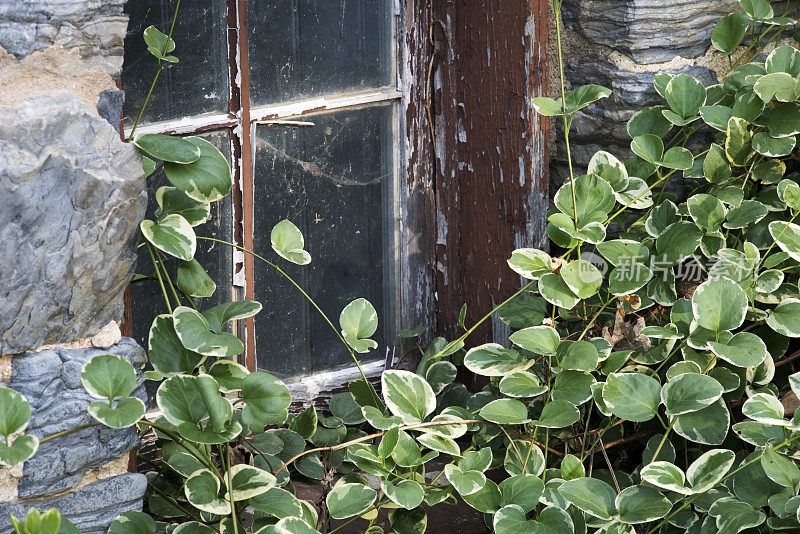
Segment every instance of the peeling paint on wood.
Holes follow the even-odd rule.
[[[436,215],[437,224],[436,267],[437,316],[440,332],[452,338],[457,335],[459,310],[464,302],[468,305],[467,322],[474,323],[494,305],[519,288],[520,280],[504,263],[513,249],[522,246],[543,246],[546,241],[544,232],[548,179],[546,145],[546,121],[539,121],[530,104],[530,98],[544,93],[547,82],[546,54],[548,5],[546,0],[485,0],[479,8],[470,0],[433,0],[430,14],[435,46],[435,61],[432,70],[433,90]],[[492,339],[492,323],[487,321],[473,336],[473,343]]]

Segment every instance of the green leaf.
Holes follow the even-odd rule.
[[[687,201],[687,205],[689,213],[697,225],[709,231],[715,231],[719,229],[725,218],[727,210],[721,201],[712,195],[704,194],[697,194],[690,197]]]
[[[784,419],[784,408],[780,401],[773,395],[765,393],[757,393],[746,400],[742,408],[742,414],[749,418],[762,423],[780,426],[789,426],[790,421]]]
[[[656,251],[661,256],[659,260],[663,266],[674,265],[679,263],[689,256],[693,254],[699,245],[703,235],[703,231],[693,223],[686,221],[679,221],[671,224],[662,231],[656,240]]]
[[[196,259],[182,262],[177,269],[177,287],[185,294],[192,297],[211,297],[216,289],[216,285]]]
[[[771,5],[765,0],[740,0],[740,3],[745,13],[746,13],[753,19],[757,20],[770,19],[775,15]]]
[[[315,408],[313,404],[292,419],[289,426],[290,429],[296,432],[306,440],[310,439],[316,433],[318,418]]]
[[[192,227],[197,226],[209,220],[211,215],[210,204],[196,201],[174,187],[162,186],[156,190],[155,197],[158,207],[154,214],[157,220],[164,216],[171,214],[177,214],[183,216]]]
[[[691,494],[691,490],[685,486],[685,474],[681,469],[669,462],[665,461],[656,461],[648,464],[643,467],[641,471],[641,477],[643,481],[666,490],[686,495]]]
[[[353,397],[349,392],[344,392],[333,395],[329,402],[329,408],[332,414],[342,420],[345,425],[357,425],[365,421],[361,411],[360,407],[356,402]]]
[[[363,298],[359,298],[348,304],[342,311],[339,318],[339,323],[342,330],[342,335],[349,345],[357,352],[362,353],[366,353],[373,349],[377,348],[377,342],[368,338],[376,332],[378,324],[377,312],[370,302]]]
[[[779,182],[777,189],[778,196],[780,200],[787,204],[787,206],[795,210],[800,209],[800,185],[791,180],[785,179]]]
[[[715,501],[709,509],[709,514],[716,518],[715,524],[719,533],[737,532],[741,532],[759,525],[765,521],[765,514],[759,510],[754,509],[751,505],[740,501],[732,497],[724,497]]]
[[[596,369],[599,361],[600,356],[597,349],[592,343],[584,341],[565,343],[564,354],[560,361],[560,367],[565,370],[592,371]]]
[[[756,200],[749,199],[743,201],[736,207],[730,210],[726,217],[726,222],[722,225],[727,229],[738,229],[745,228],[756,223],[762,219],[767,215],[768,211],[766,206]]]
[[[128,397],[119,400],[113,408],[107,402],[96,402],[90,403],[87,409],[90,415],[105,426],[118,429],[130,427],[136,424],[144,415],[146,411],[146,407],[140,399]]]
[[[461,495],[464,501],[473,508],[483,513],[494,513],[499,509],[502,498],[499,488],[496,483],[490,480],[486,480],[485,484],[476,492],[465,495]]]
[[[592,84],[588,84],[577,88],[566,93],[564,101],[566,105],[568,113],[573,113],[588,106],[593,103],[601,99],[611,96],[611,90],[601,86]]]
[[[615,266],[625,265],[629,264],[633,261],[642,262],[646,262],[650,254],[648,248],[636,241],[619,239],[602,242],[597,245],[597,250],[611,263]]]
[[[525,350],[541,355],[555,355],[560,342],[559,334],[553,327],[541,325],[522,329],[512,334],[509,338],[513,343]]]
[[[780,102],[790,102],[796,98],[796,80],[792,75],[781,72],[777,72],[763,76],[757,80],[754,86],[754,91],[763,102],[770,103],[774,97]]]
[[[189,502],[195,507],[203,511],[213,514],[222,515],[226,515],[230,513],[230,504],[219,496],[220,483],[217,477],[210,471],[206,469],[202,469],[197,471],[187,478],[184,487],[184,492]]]
[[[668,109],[664,106],[648,107],[637,112],[628,120],[627,129],[629,136],[633,138],[643,135],[650,134],[655,135],[662,138],[669,134],[673,127],[672,123],[665,118],[661,111]]]
[[[565,400],[577,406],[581,405],[592,397],[592,385],[595,381],[594,377],[589,373],[569,370],[565,370],[557,375],[552,390],[552,398],[555,400]]]
[[[590,161],[587,170],[587,174],[594,174],[602,178],[611,185],[615,192],[623,190],[627,186],[628,178],[628,173],[624,163],[610,153],[601,150],[596,152]]]
[[[773,108],[767,117],[767,125],[770,135],[776,138],[794,136],[800,133],[800,105],[794,102],[790,103],[779,103]]]
[[[551,273],[551,259],[549,255],[541,250],[530,248],[521,248],[512,252],[511,258],[507,260],[508,266],[515,272],[526,279],[537,280],[542,274]]]
[[[534,325],[541,324],[544,319],[548,314],[546,301],[540,297],[535,297],[531,295],[523,293],[514,298],[498,310],[497,314],[501,321],[502,321],[513,329],[520,329]]]
[[[703,167],[703,174],[706,180],[712,183],[719,183],[727,181],[732,176],[732,171],[729,163],[725,155],[724,149],[720,146],[716,144],[712,144],[704,160]]]
[[[154,519],[148,514],[138,511],[127,511],[116,517],[109,527],[108,534],[156,534],[156,524]]]
[[[639,524],[657,520],[666,516],[672,508],[672,503],[657,490],[651,487],[643,485],[634,485],[624,489],[616,496],[615,505],[621,521],[627,524]]]
[[[713,353],[720,358],[738,367],[755,367],[762,363],[767,355],[767,348],[763,340],[753,333],[747,332],[740,332],[732,337],[726,342],[721,342],[709,341],[708,346]]]
[[[687,170],[692,168],[694,159],[690,151],[682,147],[672,147],[664,155],[660,164],[664,167],[671,169],[682,170]]]
[[[226,492],[224,496],[225,500],[230,500],[230,487],[233,488],[232,492],[234,501],[240,501],[248,499],[264,493],[275,485],[276,481],[275,476],[264,470],[245,464],[238,464],[231,467],[230,473],[231,479],[231,486],[227,487]],[[228,476],[226,473],[224,477],[227,486],[228,482]]]
[[[381,376],[381,385],[385,402],[392,414],[398,416],[407,424],[423,421],[436,407],[436,397],[430,385],[421,377],[409,371],[393,370],[387,370]]]
[[[174,56],[167,56],[165,55],[175,50],[175,44],[174,40],[151,25],[143,31],[143,38],[148,48],[148,51],[158,59],[166,60],[172,62],[178,61]]]
[[[712,33],[711,41],[714,48],[726,55],[732,54],[742,41],[745,36],[750,23],[749,17],[743,13],[733,13],[727,15],[720,20]]]
[[[207,203],[218,201],[229,194],[232,184],[230,166],[226,159],[214,145],[202,138],[191,136],[183,139],[195,146],[201,154],[199,158],[187,164],[180,162],[165,161],[164,170],[168,179],[177,189],[198,202]]]
[[[692,308],[695,319],[700,326],[710,331],[717,332],[736,329],[743,324],[749,300],[739,285],[727,278],[719,278],[706,281],[697,288],[692,297]]]
[[[7,439],[10,435],[22,432],[27,426],[29,422],[31,414],[31,408],[29,403],[23,395],[12,389],[0,386],[0,434]]]
[[[706,100],[706,90],[703,84],[688,74],[679,74],[671,79],[666,87],[664,96],[668,104],[673,111],[684,118],[690,118],[695,116],[699,113],[700,107],[704,105]]]
[[[486,477],[482,472],[475,470],[463,470],[459,467],[453,464],[447,464],[444,469],[447,479],[455,488],[458,493],[463,496],[478,492],[482,488],[486,485],[487,481]]]
[[[729,107],[720,105],[715,105],[711,106],[704,106],[700,108],[700,115],[704,122],[713,128],[719,131],[727,132],[727,126],[730,119],[733,115],[733,109]]]
[[[406,509],[410,510],[415,508],[421,504],[424,497],[424,491],[422,487],[419,483],[412,480],[401,480],[395,483],[387,480],[381,480],[381,488],[387,498],[396,504]]]
[[[194,376],[178,375],[168,379],[160,386],[156,395],[157,403],[167,421],[177,426],[183,435],[180,424],[184,423],[190,426],[195,426],[207,418],[211,421],[208,426],[216,432],[223,432],[231,421],[232,413],[232,407],[229,401],[219,395],[219,387],[215,380],[207,375]]]
[[[447,385],[451,384],[455,380],[457,373],[457,367],[450,362],[446,361],[438,361],[429,366],[425,374],[425,379],[431,386],[435,394],[437,395],[441,393]]]
[[[698,411],[714,403],[722,396],[723,388],[715,379],[703,374],[690,372],[679,375],[665,384],[661,391],[661,399],[666,408],[666,415],[673,416]]]
[[[287,409],[291,403],[291,395],[288,388],[276,377],[264,372],[257,371],[251,373],[242,380],[242,398],[246,403],[245,412],[249,412],[252,416],[265,425],[280,424],[286,420],[288,414]]]
[[[326,497],[326,504],[331,516],[335,519],[345,519],[351,517],[360,515],[370,509],[374,503],[377,496],[377,492],[365,484],[357,483],[338,482]]]
[[[192,308],[180,306],[173,310],[173,326],[178,337],[185,348],[189,350],[206,356],[219,357],[231,357],[242,353],[244,349],[242,342],[235,336],[229,332],[215,333],[211,331],[211,326],[205,317]]]
[[[140,224],[140,230],[149,243],[165,253],[185,261],[191,260],[196,252],[196,238],[193,228],[180,214],[170,214],[157,223],[150,220],[143,220]]]
[[[800,76],[800,51],[790,45],[786,44],[778,47],[770,53],[765,62],[765,66],[766,72],[770,74],[777,73],[787,73],[792,77],[796,77]]]
[[[166,162],[172,162],[180,164],[189,164],[198,160],[201,156],[201,151],[199,146],[187,139],[159,134],[142,134],[136,136],[132,141],[135,146],[154,158]]]
[[[779,138],[775,138],[764,132],[758,132],[753,137],[752,142],[753,150],[762,155],[769,157],[781,157],[789,155],[794,150],[796,143],[796,138],[793,136]]]
[[[582,299],[587,299],[597,293],[603,281],[603,275],[593,264],[585,260],[574,260],[563,267],[560,271],[561,277],[572,292]]]
[[[730,422],[730,416],[722,398],[718,402],[698,411],[680,415],[675,418],[674,431],[679,435],[693,442],[709,445],[718,445],[722,443],[727,435]]]
[[[657,136],[650,134],[634,137],[631,143],[631,150],[644,160],[654,165],[660,163],[664,153],[664,148],[663,141]]]
[[[538,288],[541,295],[546,301],[554,305],[567,309],[572,309],[581,299],[572,291],[559,274],[550,273],[540,277],[538,284]]]
[[[183,523],[173,530],[171,534],[214,534],[217,532],[210,527],[202,523],[195,521],[188,521],[190,522]]]
[[[522,371],[505,376],[501,379],[499,386],[500,392],[506,396],[518,398],[530,398],[535,397],[544,393],[548,390],[547,386],[540,385],[537,376],[531,373]]]
[[[285,517],[301,517],[303,513],[303,508],[300,500],[289,491],[276,487],[271,487],[264,492],[251,498],[249,504],[257,510],[281,519]]]
[[[230,360],[217,360],[207,372],[218,382],[221,392],[226,393],[241,390],[243,380],[250,372],[243,366]]]
[[[464,360],[465,367],[476,374],[484,376],[504,376],[516,372],[526,370],[534,364],[534,360],[529,360],[515,350],[502,347],[501,345],[494,343],[488,343],[470,349],[466,354]]]
[[[505,425],[512,425],[523,424],[529,420],[528,416],[527,407],[521,402],[515,399],[499,399],[486,404],[480,411],[480,416],[488,421]]]
[[[564,482],[558,489],[559,493],[571,503],[586,513],[604,520],[609,520],[616,514],[616,507],[615,502],[616,494],[611,486],[601,480],[593,478],[580,478]]]
[[[713,449],[703,454],[694,461],[689,467],[686,472],[686,476],[693,493],[703,493],[713,488],[721,481],[731,468],[735,459],[735,455],[732,451],[724,449]]]
[[[30,435],[20,435],[9,444],[10,438],[6,438],[6,443],[0,442],[0,466],[5,467],[13,467],[27,460],[33,456],[38,448],[39,444],[39,440],[35,437]]]
[[[538,419],[531,422],[532,425],[545,428],[563,428],[571,425],[578,421],[580,417],[580,413],[575,405],[565,400],[553,400],[545,405]]]
[[[780,302],[769,314],[766,320],[769,327],[780,334],[793,338],[800,337],[800,300],[793,298],[788,298]]]
[[[592,222],[603,222],[615,203],[615,199],[611,185],[599,176],[592,174],[575,177],[575,204],[577,208],[577,218],[578,228],[582,228]],[[563,213],[574,219],[572,188],[571,182],[566,182],[556,193],[554,197],[555,206]]]
[[[547,97],[533,97],[531,102],[536,112],[543,116],[550,117],[560,116],[564,114],[561,102]]]
[[[744,119],[737,117],[733,117],[728,121],[727,136],[725,146],[725,152],[729,162],[735,166],[745,166],[752,154],[752,135],[749,128],[749,123]]]
[[[229,321],[245,319],[255,315],[262,310],[262,305],[256,301],[242,300],[227,302],[216,306],[207,310],[202,313],[211,330],[217,333],[221,333]]]
[[[290,220],[282,220],[273,227],[270,237],[273,250],[281,257],[293,263],[300,265],[308,265],[311,261],[311,257],[309,253],[304,250],[304,238],[302,232]]]
[[[800,483],[800,468],[789,458],[768,447],[765,449],[761,458],[761,464],[766,474],[771,480],[780,485],[791,489],[794,491]]]
[[[602,391],[603,400],[613,414],[622,419],[637,422],[647,421],[653,418],[657,411],[660,400],[661,385],[657,380],[640,373],[612,373],[608,377]]]
[[[769,224],[769,231],[776,244],[793,259],[800,261],[800,228],[797,224],[781,221],[774,221]]]
[[[132,364],[119,356],[109,354],[95,356],[84,365],[81,372],[81,381],[83,386],[92,397],[111,400],[120,397],[126,397],[132,393],[136,385],[136,373]]]
[[[499,487],[502,496],[501,505],[505,506],[513,504],[519,506],[526,514],[534,509],[538,503],[544,489],[542,481],[536,476],[532,474],[519,474],[510,477],[500,482]]]

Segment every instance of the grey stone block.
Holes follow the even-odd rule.
[[[119,134],[120,132],[120,120],[123,110],[125,95],[124,91],[119,90],[117,91],[104,91],[100,93],[99,100],[97,104],[97,109],[100,116],[110,123]]]
[[[118,77],[122,64],[124,39],[127,28],[127,16],[123,14],[124,0],[0,0],[0,45],[15,56],[21,58],[59,42],[67,48],[77,48],[88,66],[100,66],[110,75]]]
[[[18,353],[48,344],[64,343],[91,336],[111,321],[122,319],[123,292],[130,279],[136,258],[135,241],[139,223],[144,215],[147,197],[140,155],[135,147],[120,141],[118,134],[109,124],[71,94],[58,92],[36,98],[15,109],[0,109],[0,244],[0,342],[0,354]]]
[[[80,374],[83,364],[99,354],[115,354],[131,362],[136,369],[141,369],[146,361],[145,351],[129,338],[124,338],[117,344],[108,348],[65,349],[61,348],[19,355],[12,358],[12,376],[8,386],[24,395],[31,404],[32,416],[26,432],[41,439],[49,435],[93,422],[87,411],[88,403],[96,401],[81,386]],[[114,430],[100,425],[78,431],[42,444],[36,454],[23,465],[23,475],[18,484],[19,497],[24,499],[44,496],[67,490],[79,484],[87,472],[111,461],[138,446],[139,442],[133,429]],[[134,395],[146,401],[144,379],[141,374]]]
[[[56,508],[76,525],[82,534],[105,534],[110,524],[120,514],[131,510],[142,511],[142,500],[147,484],[146,477],[141,474],[125,474],[119,476],[94,482],[79,489],[53,498],[24,502],[0,502],[0,534],[7,534],[12,532],[10,513],[20,518],[25,516],[30,508],[35,507],[41,511]]]

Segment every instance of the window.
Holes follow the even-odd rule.
[[[182,2],[173,34],[180,62],[162,70],[136,132],[199,135],[214,143],[230,160],[234,177],[233,193],[214,206],[213,220],[198,228],[198,235],[229,241],[262,254],[271,255],[269,233],[276,222],[288,218],[303,231],[312,260],[311,266],[284,266],[335,321],[342,308],[353,299],[364,296],[377,308],[383,328],[374,337],[381,345],[366,358],[375,375],[381,368],[394,338],[398,299],[398,213],[397,186],[400,168],[399,107],[402,93],[397,90],[396,47],[394,5],[390,0],[348,0],[342,3],[318,0]],[[265,306],[252,323],[237,325],[237,334],[245,341],[247,365],[291,381],[319,372],[347,373],[353,361],[330,329],[294,288],[267,266],[218,243],[198,241],[198,257],[217,283],[216,295],[199,304],[204,308],[230,299],[255,298]],[[150,88],[156,63],[143,44],[142,31],[151,24],[167,32],[175,7],[175,0],[129,0],[125,9],[130,17],[121,84],[127,95],[124,123],[129,133]],[[150,283],[132,285],[133,336],[144,346],[153,317],[164,310],[160,292]],[[150,272],[149,261],[140,258],[141,272]],[[148,184],[151,194],[167,179]]]

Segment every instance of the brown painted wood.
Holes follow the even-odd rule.
[[[451,338],[458,336],[458,314],[463,303],[468,304],[467,323],[472,324],[520,287],[520,279],[505,264],[513,249],[523,246],[542,246],[545,241],[544,225],[547,202],[547,170],[546,125],[538,120],[530,104],[530,97],[542,95],[546,84],[547,0],[431,0],[436,57],[433,73],[435,137],[435,181],[438,228],[437,243],[437,314],[440,333]],[[489,341],[497,336],[488,320],[470,339],[474,343]]]
[[[399,279],[398,278],[400,307],[399,327],[408,329],[423,324],[429,336],[436,332],[435,295],[436,210],[435,205],[434,172],[431,112],[431,87],[430,71],[434,57],[434,47],[431,39],[432,25],[428,0],[405,0],[401,3],[399,22],[399,72],[403,95],[399,110],[401,142],[401,171],[398,196],[400,206]]]

